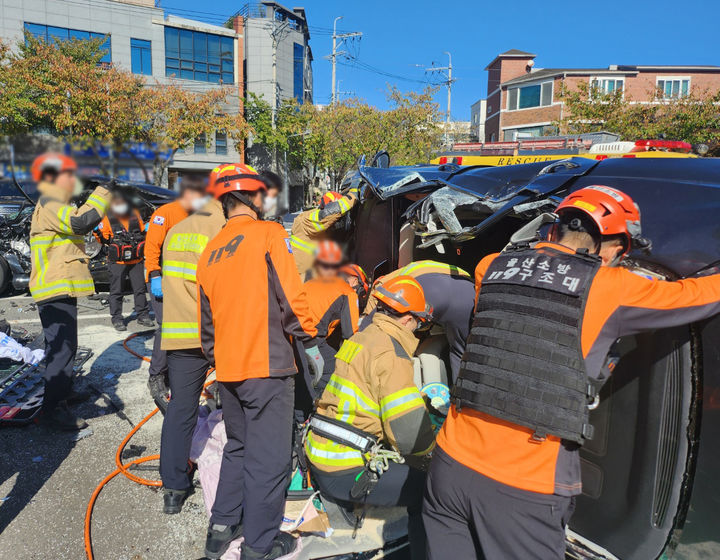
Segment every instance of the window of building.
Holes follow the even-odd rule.
[[[52,44],[58,41],[65,41],[73,39],[79,39],[83,40],[105,38],[101,46],[104,51],[104,55],[101,60],[102,63],[112,63],[111,48],[111,38],[110,34],[99,33],[39,24],[30,23],[26,22],[24,25],[25,31],[37,38]]]
[[[170,27],[165,27],[166,76],[199,81],[230,84],[234,83],[234,38],[226,37],[202,32]]]
[[[227,155],[227,135],[225,132],[217,131],[215,134],[215,150],[216,154],[221,155]]]
[[[557,130],[551,125],[537,125],[535,126],[521,127],[510,129],[505,129],[503,132],[503,141],[515,141],[527,138],[533,138],[546,136],[556,134]]]
[[[151,46],[151,41],[131,38],[131,69],[134,74],[152,75]]]
[[[659,92],[659,96],[664,99],[670,99],[688,96],[690,91],[690,77],[669,77],[667,78],[659,78],[657,81],[657,87]]]
[[[304,46],[299,43],[293,43],[293,80],[294,96],[301,105],[304,99]]]
[[[206,139],[205,134],[203,134],[195,138],[194,143],[194,154],[205,154],[207,151]]]
[[[508,89],[508,110],[515,110],[552,105],[552,91],[553,83],[549,81],[540,84],[536,84]]]
[[[616,91],[624,91],[624,78],[591,78],[591,90],[600,94],[610,94]]]

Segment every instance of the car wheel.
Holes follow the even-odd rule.
[[[0,295],[4,294],[8,288],[10,284],[11,276],[11,272],[8,264],[6,260],[0,255]]]

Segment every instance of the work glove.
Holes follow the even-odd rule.
[[[313,386],[316,387],[321,380],[324,369],[324,360],[317,345],[304,349],[308,359],[309,366],[313,374]]]
[[[162,286],[162,277],[159,275],[150,278],[150,289],[151,293],[156,299],[160,299],[163,297]]]

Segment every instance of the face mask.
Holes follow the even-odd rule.
[[[193,211],[197,211],[203,208],[209,201],[210,197],[208,195],[193,199],[191,202],[191,207]]]
[[[127,214],[129,209],[127,203],[119,203],[111,205],[111,209],[114,215],[125,215]]]
[[[263,207],[264,213],[269,214],[274,214],[277,208],[277,197],[266,196],[263,203]]]

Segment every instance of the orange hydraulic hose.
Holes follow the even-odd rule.
[[[160,410],[156,407],[131,430],[118,447],[115,456],[116,469],[102,480],[91,496],[86,511],[84,526],[84,541],[87,560],[94,560],[91,537],[91,520],[93,508],[98,496],[105,485],[119,474],[123,474],[127,478],[139,484],[151,487],[162,487],[162,481],[145,479],[129,472],[132,467],[139,464],[160,459],[160,454],[137,458],[127,463],[122,463],[122,453],[129,442],[142,426],[148,422]],[[150,362],[150,358],[142,355],[130,349],[127,343],[134,338],[144,333],[139,332],[129,335],[123,342],[123,346],[129,353],[142,360]],[[213,397],[205,389],[215,381],[211,381],[204,384],[203,393],[208,399]],[[215,369],[211,368],[206,375],[210,375]]]

